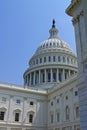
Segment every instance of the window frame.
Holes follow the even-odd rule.
[[[0,121],[4,121],[5,115],[5,111],[1,110],[0,111]]]

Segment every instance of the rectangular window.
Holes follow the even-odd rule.
[[[44,62],[46,62],[46,57],[44,57]]]
[[[61,121],[60,120],[60,115],[58,111],[57,116],[57,122]]]
[[[79,111],[79,107],[77,105],[76,110],[76,118],[79,118],[80,114]]]
[[[50,63],[51,61],[51,57],[49,55],[48,60]]]
[[[34,102],[32,101],[30,101],[30,105],[34,105]]]
[[[51,123],[53,123],[53,114],[51,114]]]
[[[6,98],[4,97],[2,97],[2,102],[6,102]]]
[[[69,108],[70,107],[66,106],[66,120],[69,120]]]
[[[57,99],[57,103],[59,103],[59,99]]]
[[[4,120],[4,118],[5,112],[1,111],[0,114],[0,120]]]
[[[53,57],[53,61],[54,63],[56,59],[54,55]]]
[[[19,113],[15,113],[15,121],[17,121],[18,123],[19,119]]]
[[[42,63],[42,58],[40,58],[40,63]]]
[[[20,104],[21,103],[20,99],[17,99],[16,102],[16,104]]]
[[[60,62],[61,61],[61,57],[59,55],[58,57],[58,61]]]
[[[76,92],[75,90],[75,96],[79,95],[78,94],[77,90]]]
[[[51,106],[53,106],[53,100],[51,103]]]

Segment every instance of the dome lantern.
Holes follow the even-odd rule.
[[[52,23],[52,27],[49,31],[50,35],[50,38],[58,38],[57,33],[58,35],[58,29],[56,29],[55,24],[55,20],[53,19]]]

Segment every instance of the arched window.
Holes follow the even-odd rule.
[[[65,109],[66,115],[66,120],[69,120],[69,108],[70,107],[66,106],[66,111]]]

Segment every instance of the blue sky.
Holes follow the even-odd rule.
[[[59,38],[69,43],[75,53],[76,51],[75,46],[74,29],[71,20],[71,16],[70,18],[67,14],[66,16],[65,10],[68,6],[69,5],[71,0],[0,0],[0,82],[5,82],[14,84],[23,85],[23,75],[24,71],[28,68],[28,63],[30,58],[34,53],[37,48],[43,40],[46,40],[49,36],[49,28],[50,30],[52,24],[52,20],[55,19],[56,21],[56,27],[57,27],[59,31]]]

